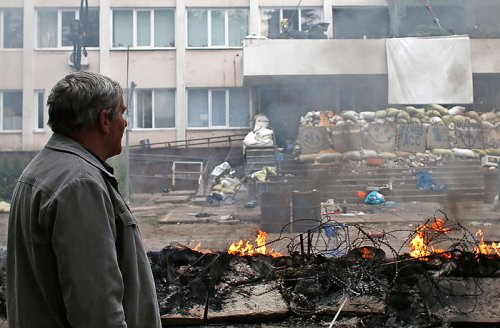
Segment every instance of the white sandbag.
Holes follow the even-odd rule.
[[[457,157],[476,158],[477,156],[477,154],[473,151],[470,149],[457,148],[453,148],[452,150],[453,154]]]
[[[353,160],[360,160],[362,159],[361,154],[361,152],[356,150],[357,151],[352,151],[344,152],[343,155],[343,159],[346,160],[346,159]]]
[[[451,115],[456,115],[463,114],[465,111],[465,107],[461,106],[454,106],[448,110],[448,113]]]
[[[387,112],[386,116],[390,117],[394,117],[398,115],[401,111],[400,109],[394,108],[387,108],[386,111]]]
[[[431,153],[435,155],[438,155],[446,157],[454,157],[453,152],[451,149],[441,148],[435,148],[431,150]]]
[[[482,124],[483,128],[487,129],[491,129],[495,128],[495,124],[494,124],[489,121],[481,121],[481,126]]]
[[[387,115],[387,111],[385,110],[377,110],[375,113],[375,118],[380,119],[385,118]]]
[[[430,119],[430,123],[433,125],[440,125],[438,124],[444,125],[443,120],[439,117],[431,117]]]
[[[369,121],[370,120],[374,120],[375,118],[375,112],[369,111],[365,111],[360,113],[360,119]]]
[[[366,150],[366,149],[361,151],[361,158],[365,159],[369,157],[377,157],[377,152],[374,150]]]
[[[341,153],[334,153],[328,152],[330,153],[318,153],[315,158],[315,161],[319,163],[325,163],[334,162],[338,160],[343,158],[343,154]]]
[[[393,159],[397,158],[397,157],[396,153],[392,152],[379,152],[377,155],[378,158],[387,159]]]
[[[386,120],[384,119],[386,118],[376,118],[375,117],[374,122],[380,124],[384,124]]]
[[[487,121],[495,119],[498,116],[495,113],[491,112],[486,112],[488,113],[484,113],[480,115],[480,118],[483,120],[489,120]]]
[[[346,111],[340,114],[344,119],[345,120],[350,120],[354,122],[356,122],[358,119],[358,113],[354,111],[350,110],[348,111]]]

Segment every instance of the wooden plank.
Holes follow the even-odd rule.
[[[283,299],[277,287],[276,282],[262,283],[254,285],[247,285],[233,290],[224,303],[220,311],[213,311],[209,310],[208,317],[209,322],[225,322],[246,321],[284,318],[288,315],[289,311],[287,304]]]
[[[270,282],[241,286],[233,290],[224,301],[221,310],[215,311],[209,308],[206,321],[203,320],[204,312],[204,306],[198,305],[190,309],[183,309],[183,313],[165,314],[161,316],[162,325],[168,326],[208,323],[227,322],[258,321],[284,318],[288,316],[289,312],[288,306],[282,297],[277,287],[276,282]]]

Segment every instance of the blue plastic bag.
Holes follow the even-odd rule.
[[[366,197],[364,203],[370,205],[379,205],[384,203],[385,201],[385,200],[384,196],[377,191],[371,191]]]

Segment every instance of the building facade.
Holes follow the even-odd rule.
[[[467,35],[470,39],[470,62],[472,69],[474,101],[464,106],[483,112],[498,108],[500,102],[500,25],[495,16],[500,8],[500,3],[493,0],[483,0],[476,4],[470,1],[331,0],[140,0],[88,0],[88,11],[79,0],[2,0],[0,7],[0,151],[39,150],[52,134],[47,124],[46,99],[53,84],[78,66],[73,45],[83,33],[74,31],[84,22],[87,56],[82,56],[80,68],[105,74],[120,82],[125,89],[129,111],[129,144],[134,145],[147,138],[151,144],[189,139],[242,134],[250,130],[252,116],[257,113],[266,114],[275,130],[278,144],[284,146],[286,139],[295,137],[301,115],[312,110],[374,110],[393,105],[388,102],[388,78],[386,39],[397,37]]]

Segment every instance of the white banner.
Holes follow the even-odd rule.
[[[388,72],[388,104],[468,104],[473,102],[473,89],[470,44],[470,39],[465,36],[454,36],[452,37],[415,38],[391,38],[386,40]]]

